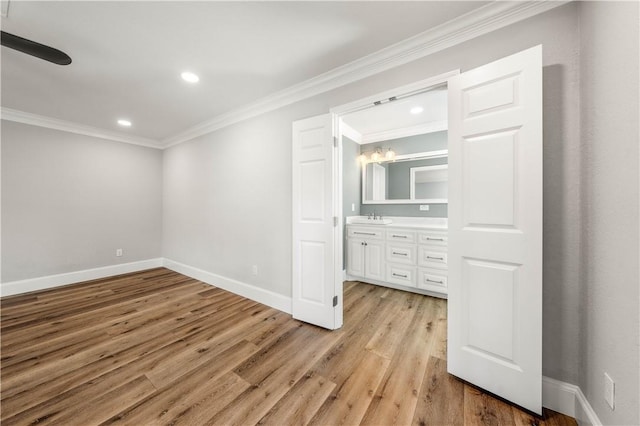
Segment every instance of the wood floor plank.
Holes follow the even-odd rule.
[[[3,368],[7,368],[11,366],[14,373],[44,364],[51,358],[64,358],[109,339],[109,336],[116,336],[158,320],[163,320],[168,314],[200,304],[199,300],[192,300],[192,295],[179,295],[174,293],[164,294],[154,302],[141,309],[130,310],[126,309],[114,318],[98,315],[99,322],[94,320],[89,323],[85,314],[66,322],[61,322],[47,326],[34,326],[25,338],[15,339],[13,335],[6,338],[2,350]],[[46,335],[46,340],[39,345],[34,342],[41,342]],[[35,352],[40,355],[35,358],[31,355]],[[83,335],[83,339],[78,339],[79,332]]]
[[[310,424],[317,425],[345,425],[360,424],[388,367],[390,360],[370,351],[365,350],[361,360],[347,380],[331,394],[312,419]]]
[[[0,392],[0,419],[3,425],[56,424],[85,426],[115,424],[139,425],[364,424],[505,424],[549,426],[575,426],[575,419],[545,409],[541,419],[458,381],[446,373],[446,300],[355,282],[344,282],[344,326],[338,331],[329,331],[294,320],[288,314],[163,268],[149,270],[0,299],[2,310],[0,371],[3,377]]]
[[[434,323],[437,323],[437,311],[435,299],[431,298],[420,298],[413,306],[414,314],[411,323],[399,344],[382,382],[379,387],[361,424],[367,424],[406,425],[411,423],[413,418],[428,361],[434,342]]]
[[[109,420],[106,424],[172,424],[183,423],[196,420],[192,417],[196,412],[200,412],[198,420],[202,423],[191,424],[201,424],[217,413],[233,399],[228,393],[237,396],[251,385],[230,371],[239,362],[255,353],[259,349],[254,345],[248,342],[242,341],[222,352],[208,363],[204,363],[184,375],[180,379],[158,388],[157,392],[149,396],[139,404],[118,414]],[[226,396],[226,405],[218,399],[222,396]],[[196,410],[203,404],[207,404],[206,410]],[[210,405],[215,401],[215,405]]]
[[[446,368],[446,361],[434,356],[430,356],[423,381],[418,398],[418,403],[413,417],[412,424],[422,426],[432,425],[437,426],[445,424],[456,425],[460,425],[464,424],[464,383],[447,373]]]
[[[247,362],[234,369],[235,373],[253,385],[209,421],[208,424],[242,425],[258,423],[295,384],[322,354],[331,347],[340,336],[340,332],[332,332],[314,327],[309,327],[302,325],[285,334],[275,342],[248,359]],[[291,348],[296,354],[298,362],[293,363],[281,354],[288,349],[284,348]],[[244,410],[238,410],[237,405],[243,406]]]
[[[325,378],[311,371],[303,376],[277,403],[263,418],[259,420],[258,424],[278,426],[285,425],[307,425],[315,414],[332,392],[336,385]]]
[[[246,304],[254,306],[255,310],[249,313],[239,312],[232,309],[215,311],[204,317],[196,314],[179,316],[172,318],[172,322],[167,322],[167,330],[158,329],[152,330],[158,334],[145,335],[148,339],[143,339],[134,345],[106,355],[95,361],[80,360],[78,367],[62,375],[51,377],[36,374],[37,385],[20,389],[4,386],[2,390],[2,416],[12,416],[16,410],[27,409],[45,400],[52,395],[56,395],[71,390],[80,383],[87,380],[93,380],[103,374],[124,365],[135,363],[155,364],[164,359],[172,359],[175,355],[185,350],[196,341],[208,339],[220,332],[222,328],[228,328],[228,324],[235,323],[240,319],[246,321],[247,317],[259,322],[262,318],[259,314],[269,309],[245,299]],[[172,323],[177,325],[172,327]]]
[[[93,400],[85,400],[78,404],[73,406],[66,410],[59,413],[59,416],[49,417],[44,421],[40,420],[37,424],[52,424],[64,426],[73,425],[85,425],[93,423],[98,423],[109,418],[109,413],[119,409],[124,404],[133,404],[154,393],[156,389],[145,376],[141,376],[133,380],[113,389],[109,392]],[[102,407],[98,412],[94,407]]]
[[[405,336],[406,330],[415,315],[415,310],[413,305],[414,299],[406,299],[402,305],[401,309],[385,318],[383,326],[379,327],[375,334],[369,341],[365,347],[368,350],[372,351],[385,358],[391,359],[399,345],[399,341]]]
[[[486,426],[513,425],[515,422],[512,411],[512,407],[501,401],[465,383],[464,388],[464,415],[465,425],[474,426],[479,425]]]

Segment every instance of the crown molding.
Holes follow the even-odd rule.
[[[25,112],[9,108],[2,107],[0,119],[10,121],[62,131],[114,141],[154,148],[158,149],[162,149],[160,142],[153,139],[135,136],[107,130],[44,116]]]
[[[544,0],[540,1],[506,2],[496,1],[468,13],[417,35],[349,63],[258,100],[243,107],[215,117],[161,141],[162,146],[166,148],[179,144],[230,125],[259,115],[362,79],[421,58],[539,14],[568,3],[568,0]]]

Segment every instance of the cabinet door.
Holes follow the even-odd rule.
[[[379,280],[384,280],[384,244],[380,242],[370,241],[371,240],[365,242],[365,260],[364,265],[366,277]]]
[[[365,277],[364,264],[365,261],[364,256],[364,240],[360,239],[347,239],[347,274],[357,277]]]

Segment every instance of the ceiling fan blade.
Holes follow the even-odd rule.
[[[59,65],[67,65],[72,62],[71,58],[66,54],[59,50],[30,40],[8,33],[1,31],[1,45],[14,49],[19,51],[39,58]]]

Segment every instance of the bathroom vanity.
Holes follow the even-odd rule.
[[[346,270],[348,279],[446,298],[447,294],[447,218],[425,218],[393,217],[382,220],[358,216],[347,217]]]

